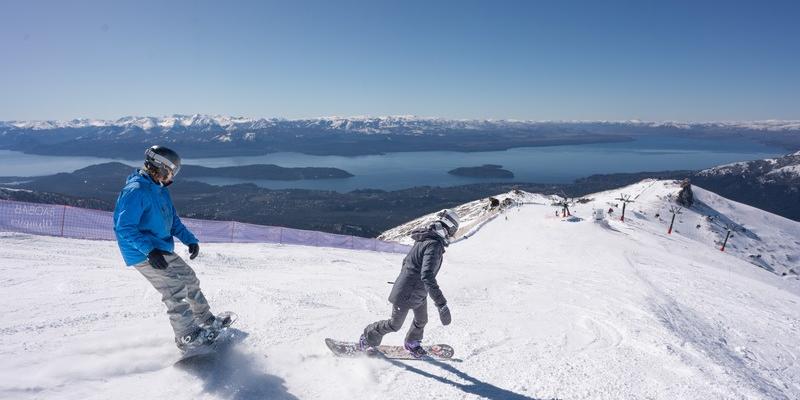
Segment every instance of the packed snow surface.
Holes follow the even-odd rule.
[[[64,239],[5,233],[0,239],[0,399],[478,399],[799,399],[800,391],[800,288],[794,275],[783,276],[754,265],[741,253],[720,251],[708,238],[716,230],[695,227],[693,214],[681,214],[686,220],[669,236],[664,222],[653,215],[665,195],[676,190],[672,182],[646,181],[633,186],[591,196],[592,202],[572,206],[573,218],[556,218],[551,204],[532,202],[504,210],[467,238],[448,247],[439,280],[453,314],[453,324],[442,327],[432,306],[425,342],[451,343],[460,362],[437,362],[334,358],[324,344],[323,338],[356,339],[366,324],[389,316],[388,285],[398,274],[403,255],[321,248],[256,244],[202,244],[200,257],[192,262],[214,311],[233,310],[239,314],[237,344],[217,358],[182,366],[173,365],[178,356],[160,297],[137,272],[122,265],[115,243]],[[694,189],[706,212],[730,219],[741,218],[752,233],[789,258],[800,245],[800,224]],[[596,223],[591,211],[609,206],[622,190],[638,199],[627,208],[626,222],[619,221],[619,211]],[[386,336],[385,344],[401,344],[403,332]],[[736,235],[728,245],[746,246],[744,236]]]

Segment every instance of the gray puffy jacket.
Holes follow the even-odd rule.
[[[388,300],[396,306],[406,308],[415,308],[421,305],[429,294],[435,305],[439,306],[446,304],[446,300],[436,280],[437,275],[441,266],[446,245],[443,239],[431,230],[427,230],[412,232],[412,238],[416,241],[404,260],[402,269],[395,282]]]

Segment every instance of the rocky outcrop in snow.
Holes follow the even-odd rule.
[[[683,206],[688,208],[692,206],[694,202],[694,196],[692,190],[690,181],[688,179],[681,182],[681,189],[678,194],[676,201]]]

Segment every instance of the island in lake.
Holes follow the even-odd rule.
[[[460,176],[478,178],[513,178],[514,174],[510,170],[503,169],[501,165],[485,164],[485,165],[474,167],[461,167],[448,171],[449,174]]]
[[[61,173],[43,176],[25,177],[0,177],[0,186],[9,186],[16,189],[20,189],[61,193],[75,193],[77,197],[104,198],[100,193],[118,193],[126,178],[134,171],[135,167],[117,162],[111,162],[89,166],[70,173]],[[183,165],[175,182],[201,178],[232,178],[244,180],[277,180],[332,179],[348,178],[354,176],[348,172],[337,168],[315,167],[301,167],[289,168],[268,164],[256,164],[252,165],[213,168],[191,165]]]
[[[249,165],[212,168],[193,165],[184,165],[181,169],[181,178],[207,178],[211,177],[224,178],[252,179],[265,180],[302,180],[335,179],[348,178],[354,176],[348,172],[337,168],[319,167],[298,167],[290,168],[269,164],[256,164]]]

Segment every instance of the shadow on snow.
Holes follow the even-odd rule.
[[[466,393],[477,395],[483,398],[491,400],[538,400],[533,398],[504,389],[498,387],[489,383],[481,381],[461,371],[449,363],[427,358],[425,361],[455,375],[468,383],[460,383],[434,374],[393,359],[386,358],[382,358],[383,360],[406,370],[451,386],[461,390]]]
[[[221,347],[216,353],[205,356],[200,356],[177,363],[176,367],[194,375],[202,381],[204,391],[235,400],[265,399],[296,400],[299,399],[287,391],[282,378],[264,373],[257,359],[252,355],[245,354],[237,350],[235,345],[245,339],[249,334],[233,328],[234,335],[230,343]]]

